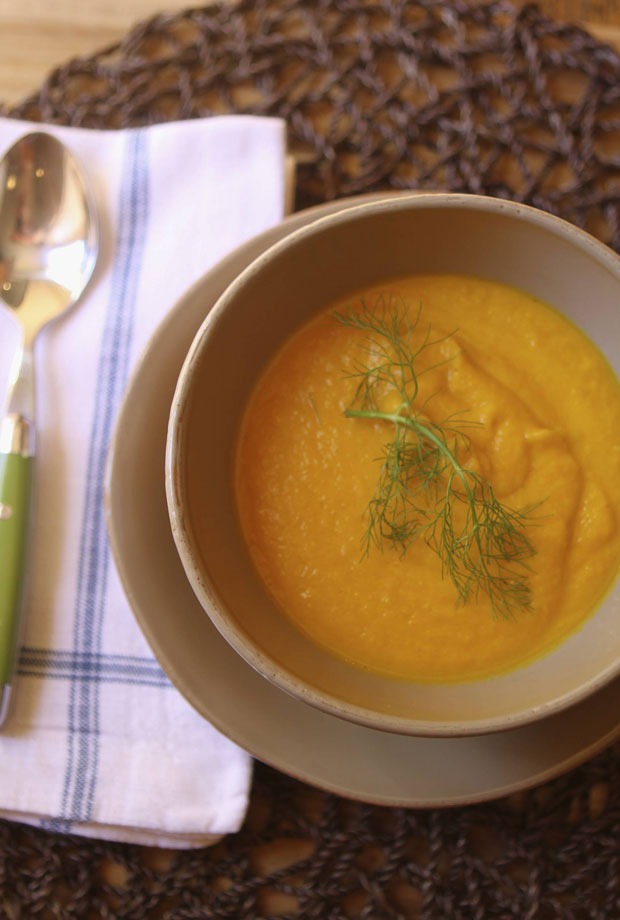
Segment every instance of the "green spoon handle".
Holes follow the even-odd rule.
[[[34,446],[34,425],[28,418],[19,414],[12,414],[5,417],[0,424],[0,726],[6,715],[7,703],[17,655],[24,598],[24,591],[33,472]]]

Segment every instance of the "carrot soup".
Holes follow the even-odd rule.
[[[401,279],[355,295],[320,312],[282,347],[257,383],[243,419],[235,461],[235,486],[239,519],[255,568],[284,615],[321,646],[364,669],[417,681],[450,682],[492,676],[524,664],[552,649],[585,621],[612,585],[620,564],[620,385],[605,359],[587,337],[555,309],[517,289],[473,277],[439,275]]]

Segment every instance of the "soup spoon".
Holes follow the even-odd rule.
[[[76,161],[63,144],[49,133],[33,132],[22,137],[6,153],[0,162],[0,308],[10,310],[21,326],[21,342],[11,373],[6,412],[0,423],[0,727],[6,719],[17,652],[22,615],[35,445],[35,404],[33,348],[36,336],[45,325],[77,302],[92,274],[98,253],[98,226],[95,208]]]

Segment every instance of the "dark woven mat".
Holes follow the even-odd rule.
[[[88,59],[71,62],[52,73],[36,95],[6,113],[39,121],[107,128],[239,111],[279,115],[289,124],[290,146],[299,161],[296,207],[364,191],[410,188],[447,188],[518,199],[562,215],[620,249],[620,61],[617,54],[577,28],[550,23],[532,6],[519,11],[503,3],[470,6],[460,1],[356,0],[247,0],[236,6],[218,5],[154,19],[133,30],[120,45]],[[488,920],[618,920],[620,916],[620,750],[611,749],[579,769],[536,790],[494,803],[453,810],[420,811],[359,805],[320,792],[258,764],[248,818],[241,832],[211,849],[178,853],[81,840],[0,822],[0,918],[76,918],[158,918],[172,920],[279,918],[283,920]]]

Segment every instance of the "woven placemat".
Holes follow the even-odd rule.
[[[285,117],[298,167],[297,208],[342,196],[381,189],[437,188],[492,194],[529,203],[571,219],[620,251],[620,60],[616,53],[576,27],[553,24],[531,6],[518,10],[504,3],[471,6],[460,1],[355,0],[247,0],[233,7],[223,4],[155,18],[133,30],[119,45],[56,69],[34,96],[4,113],[40,121],[108,128],[237,111]],[[423,811],[360,805],[314,789],[258,764],[249,814],[241,832],[206,850],[175,853],[56,835],[0,821],[0,918],[122,918],[174,920],[279,918],[283,920],[510,920],[618,920],[620,916],[620,749],[612,748],[580,768],[540,788],[493,803],[450,810]]]

